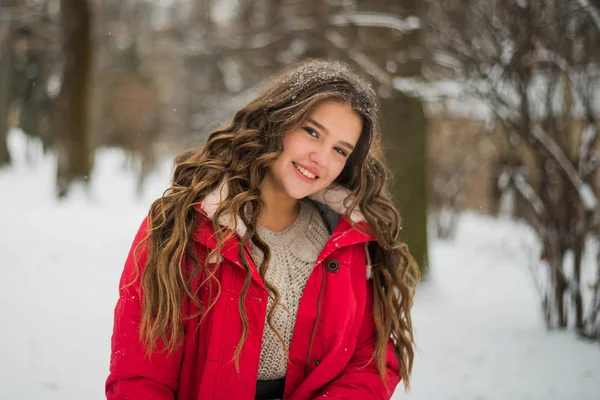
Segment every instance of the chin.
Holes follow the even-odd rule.
[[[305,182],[297,176],[296,170],[290,161],[290,168],[275,168],[272,172],[271,178],[275,184],[275,187],[278,187],[281,192],[293,199],[298,200],[302,199],[320,191],[329,184],[321,176],[314,182]]]
[[[297,187],[289,187],[285,189],[288,196],[294,199],[299,200],[311,195],[312,194],[317,191],[315,191],[303,190]]]
[[[292,178],[283,185],[285,191],[288,196],[294,199],[299,200],[309,196],[322,190],[322,185],[316,183],[312,185],[307,185],[297,181]]]

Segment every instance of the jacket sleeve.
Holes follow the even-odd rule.
[[[137,273],[136,260],[141,270],[145,265],[147,258],[147,247],[145,243],[139,248],[134,257],[134,251],[139,243],[146,237],[148,220],[145,218],[135,238],[124,267],[120,282],[119,293],[119,298],[115,309],[110,366],[110,373],[105,384],[105,393],[108,400],[143,399],[163,400],[174,399],[178,384],[179,369],[183,350],[179,349],[174,353],[170,355],[163,351],[159,340],[153,354],[148,358],[139,336],[139,331],[141,320],[141,290],[140,283],[141,271]]]
[[[373,317],[373,291],[370,282],[367,286],[367,300],[365,306],[365,311],[355,351],[341,375],[332,381],[321,390],[316,399],[323,399],[340,398],[349,400],[370,399],[379,400],[390,399],[394,390],[400,381],[398,363],[392,342],[388,340],[387,352],[386,387],[381,379],[374,360],[375,346],[375,325]]]

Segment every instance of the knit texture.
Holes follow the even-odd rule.
[[[299,303],[309,277],[314,267],[317,258],[329,238],[329,232],[322,218],[315,205],[309,200],[303,200],[300,204],[300,210],[299,215],[292,225],[280,232],[272,232],[262,227],[258,227],[258,235],[268,244],[271,254],[270,263],[266,273],[265,280],[274,285],[280,293],[280,304],[275,310],[273,324],[285,342],[285,346],[289,350]],[[282,345],[275,333],[265,321],[258,376],[258,380],[270,380],[282,378],[286,375],[287,364],[288,360]],[[258,268],[263,259],[263,253],[252,243],[252,257]],[[273,308],[273,300],[269,297],[267,312]]]

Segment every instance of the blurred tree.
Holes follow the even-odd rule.
[[[154,146],[158,136],[161,126],[159,114],[160,111],[156,93],[135,73],[123,71],[119,74],[114,74],[109,81],[103,81],[106,85],[103,89],[104,97],[101,102],[101,108],[98,112],[103,123],[99,128],[100,142],[103,146],[120,148],[127,152],[129,164],[137,175],[137,194],[142,195],[144,187],[145,179],[152,169],[155,161]]]
[[[384,87],[380,90],[382,107],[381,112],[383,140],[388,162],[393,175],[391,191],[400,211],[402,219],[401,240],[408,244],[411,253],[419,265],[422,275],[426,276],[429,268],[428,251],[427,216],[428,208],[427,177],[427,120],[421,99],[415,96],[395,90],[392,81],[391,87]],[[422,75],[422,66],[424,58],[423,31],[419,22],[421,13],[419,0],[404,1],[392,11],[407,25],[413,25],[400,35],[387,31],[374,46],[372,41],[365,41],[364,46],[369,52],[376,52],[380,64],[385,65],[386,71],[404,79],[420,79]],[[384,10],[390,6],[381,1],[380,9]],[[365,8],[375,6],[370,2],[365,2]],[[410,24],[411,19],[416,22]]]
[[[29,138],[40,139],[45,151],[51,147],[51,139],[49,129],[49,117],[52,100],[49,94],[48,86],[49,73],[55,65],[58,46],[54,39],[56,35],[56,25],[53,21],[48,11],[53,0],[26,2],[22,0],[5,1],[0,8],[0,24],[3,30],[10,25],[10,38],[12,44],[3,61],[3,76],[9,73],[10,79],[3,79],[2,83],[8,82],[9,86],[2,86],[3,90],[10,90],[8,97],[4,97],[4,101],[8,101],[8,108],[2,108],[18,116],[17,124]],[[36,140],[28,140],[25,150],[26,160],[33,161],[32,145]],[[11,64],[11,70],[6,69],[7,64]]]
[[[72,183],[77,180],[87,181],[92,168],[92,152],[88,125],[89,109],[89,91],[92,57],[91,26],[91,15],[89,5],[86,0],[60,0],[61,19],[62,43],[64,62],[61,87],[56,101],[52,123],[52,131],[56,141],[57,161],[57,180],[56,185],[58,197],[62,197],[66,195]]]
[[[184,80],[171,69],[153,69],[156,64],[168,63],[172,60],[164,60],[157,44],[150,46],[148,42],[153,35],[151,24],[152,4],[144,2],[135,2],[97,1],[94,8],[95,36],[93,87],[91,132],[97,147],[116,147],[125,151],[127,158],[124,167],[132,169],[137,178],[136,192],[142,196],[146,178],[154,167],[156,147],[162,128],[162,114],[168,112],[168,108],[162,108],[157,87],[171,76]],[[170,80],[167,84],[169,90],[174,90]]]
[[[589,16],[594,24],[599,33],[600,31],[600,0],[577,0],[578,4],[582,7]]]
[[[542,296],[542,302],[548,327],[566,328],[571,319],[579,335],[600,339],[600,328],[588,322],[597,320],[597,309],[585,308],[584,295],[591,297],[582,281],[583,256],[588,238],[599,231],[593,216],[599,214],[598,192],[594,188],[598,171],[598,152],[600,115],[598,66],[600,62],[600,32],[597,28],[596,10],[589,1],[531,0],[524,2],[507,2],[500,0],[464,1],[459,5],[455,0],[431,0],[432,24],[435,30],[433,45],[440,74],[462,82],[465,92],[479,97],[489,106],[500,135],[505,135],[505,146],[499,149],[503,159],[509,162],[497,176],[502,190],[515,190],[524,206],[519,212],[537,232],[543,245],[541,273],[534,275]],[[572,259],[573,267],[567,267],[568,259]],[[599,267],[596,280],[600,281]]]
[[[426,119],[421,101],[417,98],[400,93],[394,93],[388,98],[382,98],[381,106],[383,142],[388,162],[393,173],[392,194],[398,205],[402,219],[402,230],[400,236],[403,242],[407,243],[412,255],[419,264],[422,275],[426,275],[428,271],[427,226],[427,150]]]
[[[9,18],[8,22],[0,23],[0,167],[11,163],[11,158],[7,144],[7,135],[9,127],[8,120],[11,101],[11,87],[14,68],[14,51],[13,47],[14,27],[14,23]]]
[[[52,65],[51,61],[56,51],[54,44],[44,36],[51,24],[39,17],[39,20],[25,24],[18,30],[19,40],[21,44],[19,53],[17,54],[13,80],[13,98],[15,105],[18,109],[19,121],[19,126],[30,138],[38,138],[42,143],[44,151],[48,150],[52,144],[52,140],[50,136],[49,117],[51,112],[52,100],[48,95],[47,86],[49,71]],[[34,31],[31,26],[35,26]]]

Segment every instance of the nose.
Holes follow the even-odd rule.
[[[324,168],[326,167],[328,163],[327,155],[326,150],[320,147],[312,150],[309,156],[309,160],[318,167],[320,168]]]

